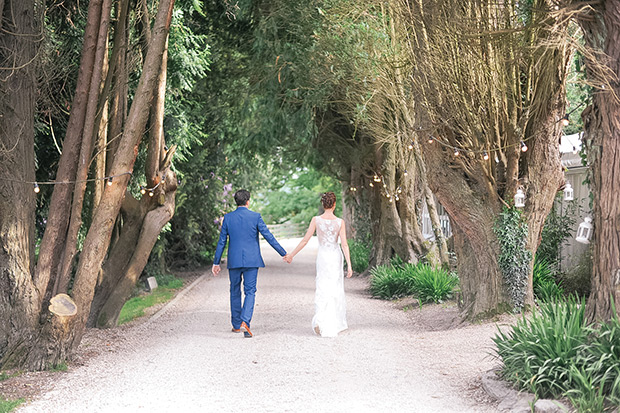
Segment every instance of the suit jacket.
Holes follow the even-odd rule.
[[[220,264],[222,254],[228,238],[229,242],[227,268],[235,268],[264,267],[265,265],[260,252],[259,233],[262,234],[266,241],[283,257],[287,253],[270,232],[259,213],[251,211],[246,207],[239,207],[235,210],[225,215],[223,221],[219,239],[216,250],[214,261],[214,265]]]

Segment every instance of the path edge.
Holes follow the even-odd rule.
[[[187,294],[190,291],[197,285],[207,279],[208,272],[206,270],[205,272],[175,296],[172,300],[167,303],[147,320],[143,325],[147,325],[155,321],[165,314],[168,310]]]

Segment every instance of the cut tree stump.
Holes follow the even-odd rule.
[[[50,301],[49,311],[53,314],[63,317],[69,317],[73,316],[77,314],[77,307],[73,300],[66,294],[62,293],[53,297]]]

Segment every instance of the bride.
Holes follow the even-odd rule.
[[[284,260],[290,263],[295,255],[304,248],[316,230],[319,243],[316,265],[315,315],[312,320],[312,326],[315,332],[323,337],[335,337],[340,332],[347,329],[346,314],[346,305],[343,280],[343,251],[347,264],[347,278],[352,277],[352,269],[344,222],[334,215],[336,197],[333,192],[322,193],[321,200],[324,210],[324,214],[312,218],[308,229],[304,237],[293,251],[284,257]],[[342,251],[337,243],[340,236]]]

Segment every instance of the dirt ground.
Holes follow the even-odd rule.
[[[498,363],[493,356],[492,339],[498,327],[509,325],[515,317],[507,316],[477,324],[461,323],[454,302],[421,306],[412,298],[390,301],[373,299],[368,292],[368,279],[356,277],[345,280],[349,329],[334,339],[315,337],[310,326],[313,310],[315,244],[311,244],[288,266],[267,246],[262,249],[268,267],[260,271],[255,314],[252,325],[256,337],[248,339],[230,332],[228,304],[228,281],[224,270],[221,277],[195,273],[186,276],[195,283],[177,299],[162,308],[152,308],[151,315],[115,329],[88,331],[66,372],[24,373],[0,383],[0,395],[12,399],[23,397],[28,401],[18,411],[28,412],[197,411],[240,411],[244,399],[252,411],[331,411],[495,412],[498,406],[481,388],[481,376]],[[291,240],[284,248],[291,249],[297,244]]]

